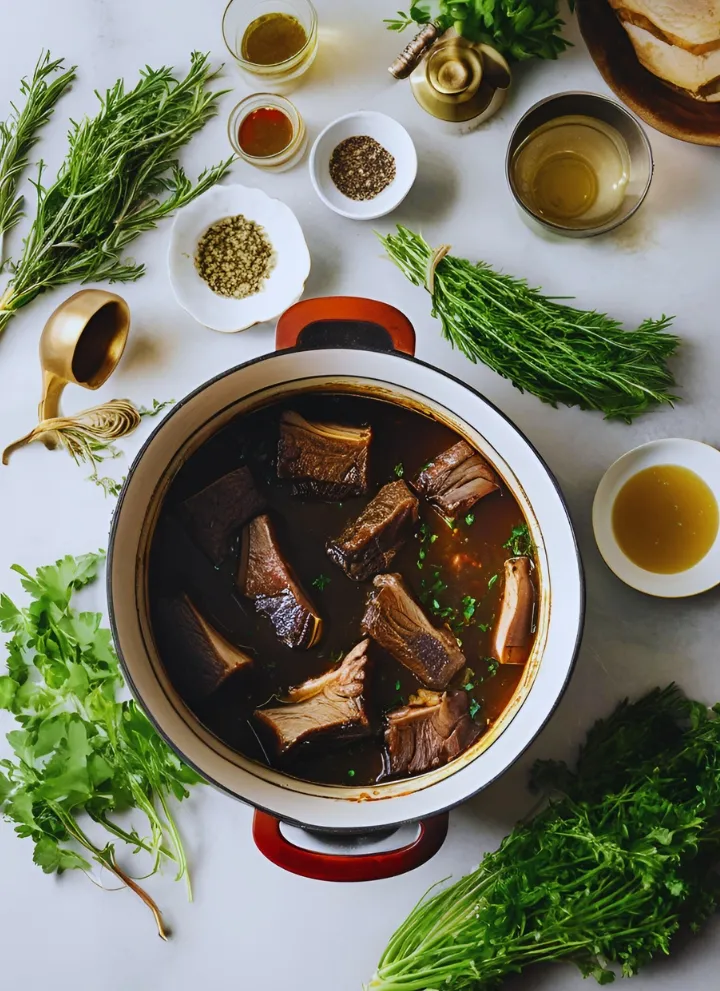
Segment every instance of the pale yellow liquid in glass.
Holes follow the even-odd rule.
[[[717,501],[712,491],[702,478],[690,469],[675,465],[659,465],[644,469],[629,479],[619,492],[612,509],[612,524],[615,537],[621,549],[632,562],[647,571],[664,574],[674,574],[691,568],[707,554],[717,537],[720,520]]]

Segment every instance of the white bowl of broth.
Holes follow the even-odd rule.
[[[598,547],[606,563],[621,580],[637,590],[659,597],[683,597],[701,593],[720,583],[720,510],[720,451],[702,442],[678,438],[650,442],[630,451],[611,465],[598,486],[593,506],[593,527]]]

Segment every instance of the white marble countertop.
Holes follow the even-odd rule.
[[[621,585],[599,559],[590,528],[591,497],[605,467],[628,448],[654,437],[683,436],[718,443],[717,233],[720,198],[718,150],[682,144],[650,130],[657,168],[648,200],[635,219],[616,234],[584,242],[541,240],[522,224],[505,184],[504,155],[510,132],[519,115],[539,98],[566,89],[606,91],[581,42],[556,63],[523,66],[502,114],[468,138],[445,137],[415,105],[408,84],[394,84],[385,70],[399,43],[379,22],[394,11],[392,0],[317,0],[321,27],[318,65],[294,98],[313,136],[333,117],[357,108],[382,109],[405,122],[417,144],[421,166],[416,187],[395,215],[371,225],[340,219],[316,201],[305,166],[275,177],[236,163],[230,178],[260,187],[289,203],[302,223],[313,260],[307,295],[346,293],[379,297],[403,309],[416,324],[419,356],[470,382],[513,418],[552,466],[570,503],[587,569],[588,612],[584,645],[571,685],[551,722],[519,764],[488,790],[452,814],[449,839],[434,860],[408,876],[357,886],[318,883],[285,874],[259,856],[250,837],[251,810],[208,788],[199,789],[178,816],[191,854],[196,899],[191,905],[169,875],[149,882],[177,935],[168,946],[158,941],[146,912],[128,892],[103,894],[81,875],[48,878],[31,861],[31,847],[0,822],[0,920],[3,986],[35,991],[44,988],[181,991],[199,986],[327,991],[360,991],[392,930],[431,883],[472,868],[531,805],[524,784],[527,765],[538,756],[569,756],[594,718],[608,711],[619,697],[677,678],[689,692],[710,702],[720,698],[718,592],[683,602],[652,600]],[[432,243],[451,241],[457,254],[486,260],[558,295],[575,294],[582,306],[601,308],[633,325],[646,316],[672,313],[685,344],[675,365],[683,404],[642,418],[634,427],[607,424],[595,414],[549,408],[451,350],[428,314],[427,295],[413,287],[384,259],[372,229],[387,231],[395,220],[420,228]],[[67,119],[96,110],[94,94],[123,76],[131,83],[144,64],[186,66],[191,49],[210,50],[219,62],[225,57],[220,28],[223,0],[63,0],[33,0],[5,6],[3,58],[0,62],[0,116],[43,46],[79,65],[78,79],[37,147],[52,173],[63,157]],[[237,336],[216,334],[198,326],[173,301],[165,265],[169,223],[132,245],[132,254],[147,264],[146,277],[119,290],[131,304],[134,323],[126,358],[97,399],[128,395],[139,403],[180,396],[222,370],[273,348],[273,329],[264,325]],[[65,555],[105,546],[112,505],[69,459],[34,445],[0,471],[0,590],[19,593],[13,561],[31,569]],[[36,348],[43,322],[70,289],[43,295],[13,320],[0,342],[0,440],[3,445],[32,426],[40,387]],[[716,986],[720,960],[717,923],[669,961],[659,961],[632,983],[636,991],[682,991]],[[227,155],[226,116],[246,85],[228,65],[223,111],[192,144],[185,161],[192,171]],[[571,991],[582,978],[568,965],[528,974],[508,987]],[[66,412],[87,407],[89,397],[76,388],[65,393]],[[149,427],[122,445],[131,459]],[[99,585],[88,598],[96,609],[106,608]]]

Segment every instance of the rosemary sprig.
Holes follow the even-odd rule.
[[[103,96],[97,94],[102,107],[95,117],[71,124],[69,150],[54,182],[48,187],[43,186],[43,162],[36,181],[37,214],[11,282],[0,300],[0,332],[15,313],[45,290],[74,282],[103,281],[134,281],[144,273],[144,266],[122,256],[123,249],[140,234],[156,226],[158,221],[203,193],[223,176],[231,164],[232,157],[203,172],[193,184],[177,161],[178,152],[215,113],[221,92],[206,89],[214,77],[207,55],[193,52],[189,73],[178,81],[170,68],[144,69],[137,85],[127,92],[121,79]]]
[[[473,362],[481,361],[512,382],[517,389],[529,392],[554,407],[560,404],[604,412],[605,418],[629,421],[658,404],[672,404],[676,398],[669,390],[675,383],[666,362],[678,348],[679,339],[666,331],[672,318],[647,319],[634,331],[625,331],[619,322],[602,313],[577,309],[549,298],[523,280],[493,271],[485,262],[474,263],[448,255],[448,246],[434,252],[421,236],[399,225],[396,234],[380,238],[390,257],[414,284],[428,287],[433,299],[433,314],[441,319],[443,336]]]
[[[0,239],[16,226],[23,214],[23,196],[16,193],[20,175],[27,166],[29,153],[39,138],[39,130],[49,119],[57,102],[73,81],[76,75],[74,66],[54,79],[50,79],[62,66],[62,59],[52,60],[49,52],[42,52],[30,79],[22,78],[20,89],[25,101],[22,107],[11,104],[11,113],[7,121],[0,122]]]

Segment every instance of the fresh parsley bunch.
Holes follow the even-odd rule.
[[[712,709],[687,699],[673,686],[651,692],[633,704],[623,703],[608,719],[598,722],[589,733],[574,772],[563,762],[545,762],[535,768],[534,782],[548,791],[551,799],[537,816],[516,826],[496,851],[488,854],[474,873],[422,900],[392,938],[366,991],[469,991],[497,987],[504,978],[537,963],[568,961],[603,985],[614,981],[615,969],[630,977],[655,956],[669,953],[672,939],[682,925],[694,931],[718,908],[720,879],[715,871],[720,859],[720,705]]]
[[[462,36],[471,41],[485,43],[494,47],[510,60],[524,60],[532,58],[555,59],[570,45],[559,33],[564,23],[558,14],[559,0],[453,0],[416,0],[407,13],[399,10],[397,17],[384,21],[390,30],[401,31],[413,23],[422,24],[434,22],[442,33],[452,27]]]
[[[153,858],[151,874],[167,859],[176,862],[178,879],[185,877],[190,888],[186,857],[170,804],[188,797],[188,787],[200,779],[181,762],[158,735],[141,710],[131,701],[115,700],[123,682],[109,630],[103,627],[101,614],[76,611],[70,607],[73,593],[95,579],[103,554],[88,554],[79,558],[65,557],[54,565],[39,568],[34,577],[18,565],[13,566],[33,601],[21,609],[6,594],[0,595],[0,629],[11,636],[7,643],[7,674],[0,676],[0,707],[12,713],[20,727],[6,734],[14,756],[0,761],[0,809],[15,825],[15,833],[34,842],[34,860],[47,874],[72,869],[90,870],[91,860],[109,870],[141,898],[154,914],[162,938],[167,935],[158,908],[144,890],[117,864],[113,840],[120,840],[134,852],[145,851]],[[144,813],[151,834],[145,838],[133,827],[122,827],[115,816],[129,810]],[[91,836],[105,834],[99,842]]]

